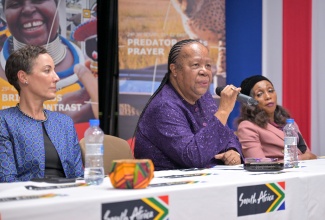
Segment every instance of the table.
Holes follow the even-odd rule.
[[[46,220],[83,219],[103,219],[107,220],[126,219],[152,219],[158,215],[157,219],[170,219],[174,220],[191,219],[295,219],[321,220],[325,218],[325,158],[307,161],[301,161],[298,168],[286,169],[279,172],[251,172],[243,170],[242,165],[232,166],[219,166],[208,169],[163,171],[155,172],[155,176],[147,189],[129,190],[114,189],[106,177],[104,183],[98,186],[84,186],[42,190],[29,190],[24,187],[30,185],[41,186],[58,186],[53,184],[28,182],[20,183],[0,183],[0,211],[2,220],[21,219]],[[19,197],[20,196],[29,196],[27,200],[20,200],[1,202],[5,198]],[[33,198],[48,194],[48,198]],[[83,180],[77,182],[83,185]]]

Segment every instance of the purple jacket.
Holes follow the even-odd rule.
[[[230,149],[234,149],[242,155],[241,146],[233,131],[228,126],[224,126],[214,115],[218,108],[215,101],[209,91],[204,95],[193,105],[186,102],[176,91],[169,82],[167,83],[151,102],[139,122],[139,126],[136,133],[134,153],[136,159],[151,159],[155,166],[155,170],[161,170],[185,168],[201,168],[214,166],[223,162],[213,158],[216,154],[224,152]]]

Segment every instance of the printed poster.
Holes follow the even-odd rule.
[[[18,1],[14,0],[4,0],[0,6],[0,93],[1,97],[0,102],[0,109],[3,109],[15,106],[19,101],[19,97],[17,91],[7,81],[4,71],[7,58],[12,52],[26,44],[41,45],[45,46],[55,62],[55,70],[60,78],[60,80],[57,84],[57,95],[55,99],[44,103],[44,108],[54,111],[58,111],[68,115],[73,119],[78,135],[79,139],[81,139],[85,130],[88,126],[89,119],[98,118],[98,111],[97,52],[97,4],[96,0],[59,0],[37,1],[22,0]]]

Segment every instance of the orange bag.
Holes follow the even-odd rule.
[[[112,160],[112,167],[110,173],[109,171],[109,176],[112,184],[114,188],[125,189],[137,189],[146,188],[149,184],[154,175],[154,165],[150,159],[134,159],[132,160]]]

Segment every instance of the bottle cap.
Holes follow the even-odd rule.
[[[291,123],[290,124],[293,123],[294,123],[294,119],[290,118],[288,118],[287,120],[286,118],[286,123],[289,123],[287,124]]]
[[[99,126],[100,123],[98,119],[90,119],[89,122],[90,126]]]

